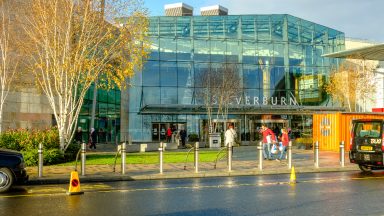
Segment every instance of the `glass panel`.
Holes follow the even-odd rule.
[[[210,35],[211,38],[223,38],[225,37],[224,30],[224,22],[223,17],[210,17],[209,25]]]
[[[175,60],[176,58],[176,44],[177,44],[175,39],[165,38],[160,38],[160,59],[163,60]]]
[[[115,97],[116,97],[115,92],[115,90],[111,90],[107,92],[108,99],[108,103],[113,103],[114,104],[116,102]]]
[[[159,58],[159,38],[152,37],[150,38],[151,42],[151,49],[148,60],[158,60]]]
[[[160,104],[160,88],[158,87],[143,87],[143,94],[144,98],[143,100],[144,104]]]
[[[178,104],[192,104],[193,97],[193,93],[194,89],[192,88],[178,88],[177,93],[178,91]]]
[[[302,45],[299,45],[289,44],[289,56],[290,60],[289,65],[294,66],[298,65],[297,66],[302,64],[303,60],[302,62],[303,54],[303,50]]]
[[[183,61],[189,61],[193,60],[193,52],[192,41],[188,39],[180,39],[178,40],[177,41],[177,59]]]
[[[226,47],[226,43],[225,43],[221,40],[211,40],[211,47],[210,45],[211,51],[211,61],[214,62],[225,62],[225,55]]]
[[[159,33],[160,31],[160,36],[168,36],[166,37],[172,36],[176,36],[176,17],[171,17],[167,16],[169,17],[160,17],[160,28]]]
[[[210,55],[209,57],[210,52],[209,41],[207,40],[195,40],[194,43],[194,60],[197,61],[202,61],[206,62],[209,61]]]
[[[141,87],[132,86],[129,90],[130,94],[129,95],[129,110],[133,112],[138,112],[140,108],[141,96]]]
[[[97,103],[99,110],[98,109],[99,117],[102,116],[106,116],[108,112],[108,105],[107,103],[103,103],[99,102]]]
[[[163,87],[161,89],[161,104],[177,104],[177,88]]]
[[[312,40],[314,32],[314,27],[313,23],[309,22],[305,20],[301,20],[301,33],[300,31],[301,41],[303,43],[312,43]]]
[[[134,140],[141,140],[143,139],[142,134],[142,116],[137,115],[137,113],[129,113],[129,134],[132,138]],[[150,137],[150,134],[149,135]]]
[[[238,26],[239,20],[238,16],[230,16],[226,17],[227,20],[225,21],[226,31],[226,38],[238,38]]]
[[[121,104],[121,91],[116,90],[116,94],[115,101],[116,104]]]
[[[151,36],[157,36],[158,34],[159,28],[158,30],[159,18],[157,17],[151,17],[150,19],[149,26],[149,30],[148,34]]]
[[[190,19],[192,18],[188,17],[178,17],[177,22],[177,33],[178,37],[189,37],[191,32]]]
[[[284,67],[276,67],[276,66],[272,68],[271,73],[271,86],[277,90],[285,90],[285,72]]]
[[[271,22],[271,28],[272,36],[272,40],[277,41],[283,41],[283,20],[281,19],[279,20],[275,20]]]
[[[194,17],[194,21],[193,25],[194,31],[194,36],[200,38],[207,38],[209,36],[208,27],[209,23],[208,22],[208,17]]]
[[[160,82],[159,71],[159,62],[157,61],[148,61],[145,65],[142,73],[143,81],[143,86],[159,86]]]
[[[98,95],[97,100],[100,102],[108,102],[108,95],[107,91],[103,90],[98,90]]]
[[[202,82],[201,84],[200,80],[203,75],[201,74],[206,73],[209,71],[209,64],[195,64],[195,86],[198,87],[202,87]]]
[[[255,39],[255,29],[256,29],[255,25],[256,21],[255,22],[254,16],[242,16],[242,20],[241,24],[242,24],[241,28],[242,32],[242,38],[245,39]]]
[[[176,65],[178,65],[178,86],[181,87],[193,87],[193,80],[192,65],[189,63],[180,63],[180,62]]]
[[[258,56],[256,52],[256,43],[250,42],[243,42],[243,51],[242,49],[243,55],[243,64],[257,64],[258,62]]]
[[[232,63],[237,63],[239,60],[239,55],[241,51],[241,47],[239,43],[240,42],[237,42],[227,41],[227,46],[226,57],[227,61],[225,62]]]
[[[160,65],[160,82],[161,86],[177,86],[177,69],[176,62],[162,62]]]
[[[244,88],[260,88],[261,86],[262,78],[262,74],[260,71],[258,66],[256,65],[243,65],[243,72],[244,76],[243,79],[244,84]]]
[[[270,27],[269,16],[258,16],[257,19],[257,36],[258,40],[271,40],[271,38],[270,31],[271,31]]]

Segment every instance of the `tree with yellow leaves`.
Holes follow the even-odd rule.
[[[27,39],[24,49],[29,53],[29,63],[30,69],[35,75],[37,85],[47,97],[57,123],[60,139],[60,147],[64,152],[73,138],[78,118],[86,93],[94,81],[98,78],[98,85],[105,89],[118,88],[126,88],[126,79],[133,76],[136,70],[140,70],[147,55],[148,45],[148,38],[146,34],[149,25],[146,10],[142,8],[143,2],[139,0],[111,0],[106,2],[101,0],[30,0],[26,5],[23,26]],[[117,21],[119,17],[124,17],[124,24]]]
[[[341,106],[346,108],[350,112],[354,112],[358,111],[359,101],[370,100],[370,95],[374,94],[376,89],[375,86],[376,80],[374,79],[374,75],[373,71],[376,66],[376,64],[372,62],[368,62],[364,60],[349,60],[342,63],[338,68],[331,71],[329,83],[325,87],[326,91],[335,101],[339,102]]]

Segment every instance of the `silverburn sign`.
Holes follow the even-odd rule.
[[[279,97],[281,98],[275,97],[265,97],[265,96],[261,98],[254,96],[255,97],[248,96],[244,96],[246,97],[234,97],[232,101],[228,104],[234,104],[241,105],[239,104],[250,105],[268,105],[293,106],[297,106],[299,105],[295,97],[287,97],[289,98],[283,97]],[[214,103],[212,104],[217,104],[217,99],[218,98],[214,97],[212,102]]]

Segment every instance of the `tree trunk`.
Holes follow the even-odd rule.
[[[60,127],[59,129],[58,127],[59,133],[60,148],[64,153],[65,145],[65,135],[64,137],[65,129],[62,127]]]

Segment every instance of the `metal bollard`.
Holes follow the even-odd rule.
[[[43,144],[41,143],[39,143],[38,150],[38,157],[39,161],[38,166],[38,176],[40,179],[43,175]]]
[[[125,174],[126,164],[126,142],[124,142],[122,143],[121,154],[121,174],[125,175],[123,174]]]
[[[163,174],[163,142],[161,142],[160,145],[159,149],[158,147],[159,153],[159,157],[160,169],[159,167],[160,171],[160,174]]]
[[[228,166],[228,171],[231,172],[232,170],[232,143],[228,143],[227,148],[228,154],[227,152],[228,160],[227,158]]]
[[[288,169],[291,169],[292,167],[292,141],[289,141],[287,153],[288,163]]]
[[[340,146],[340,163],[341,167],[344,167],[345,165],[345,158],[344,145],[344,141],[341,141]]]
[[[319,142],[317,141],[315,142],[314,155],[314,166],[317,168],[319,168]]]
[[[86,155],[86,144],[84,143],[82,143],[81,150],[81,175],[84,176],[85,176],[85,171]]]
[[[259,170],[262,171],[263,167],[263,146],[262,142],[260,142],[258,147],[257,148],[259,152]]]
[[[195,144],[194,153],[195,153],[194,157],[194,161],[195,173],[198,173],[198,169],[199,153],[199,142],[196,142]]]

